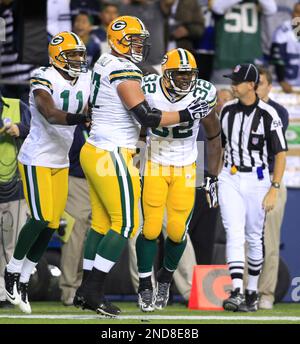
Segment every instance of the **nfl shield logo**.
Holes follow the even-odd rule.
[[[252,139],[252,143],[253,145],[257,145],[259,141],[259,140],[257,137],[253,137]]]

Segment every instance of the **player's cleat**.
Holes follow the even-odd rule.
[[[110,317],[114,317],[118,316],[121,312],[119,308],[103,298],[103,299],[99,301],[99,297],[95,295],[89,294],[91,295],[87,295],[84,291],[79,288],[76,292],[73,302],[73,305],[78,308],[86,309],[94,311],[98,314],[101,314]]]
[[[31,308],[30,304],[28,300],[28,283],[21,283],[21,281],[19,286],[20,288],[21,300],[19,304],[19,307],[22,312],[29,314],[31,314]]]
[[[161,310],[166,307],[169,299],[169,295],[170,283],[162,283],[158,282],[157,285],[155,299],[155,308]]]
[[[155,307],[154,305],[155,301],[153,289],[147,288],[149,289],[145,289],[139,290],[138,295],[138,302],[140,309],[144,312],[150,312],[154,311]]]
[[[106,300],[103,300],[97,305],[95,310],[97,314],[101,314],[110,317],[117,317],[121,312],[120,308],[119,308],[113,304]]]
[[[255,292],[254,291],[250,292],[246,288],[245,295],[245,302],[242,303],[239,310],[245,312],[254,312],[258,310],[258,294]]]
[[[20,273],[9,273],[5,267],[4,279],[5,283],[5,287],[6,297],[8,301],[12,304],[17,305],[19,304],[21,300],[21,296],[19,290],[19,285]]]
[[[73,300],[73,304],[75,307],[83,309],[93,310],[95,309],[90,308],[87,304],[85,300],[85,298],[83,294],[83,291],[81,287],[79,287],[76,292]]]
[[[240,292],[240,288],[236,288],[236,289],[230,292],[230,294],[229,298],[225,299],[223,302],[223,306],[224,310],[233,312],[240,311],[240,308],[243,303],[245,303],[245,298],[243,294],[241,293]]]

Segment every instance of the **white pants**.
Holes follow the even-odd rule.
[[[263,232],[265,217],[265,212],[262,206],[263,200],[271,185],[268,169],[264,170],[264,180],[258,180],[256,172],[243,173],[238,172],[232,176],[229,169],[224,167],[219,177],[219,201],[221,214],[226,233],[226,254],[228,263],[238,261],[245,262],[245,254],[244,245],[246,240],[248,248],[247,254],[250,259],[255,261],[259,261],[263,259]]]

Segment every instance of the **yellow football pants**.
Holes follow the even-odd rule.
[[[167,210],[167,233],[169,238],[174,242],[178,243],[184,240],[186,236],[194,205],[195,197],[195,183],[196,169],[195,164],[182,167],[164,166],[149,161],[146,163],[145,174],[143,179],[142,196],[142,200],[144,220],[143,235],[149,240],[153,240],[157,238],[161,232],[165,207]]]
[[[127,238],[134,236],[138,228],[139,224],[138,202],[140,197],[140,181],[138,169],[133,166],[133,159],[134,151],[123,148],[119,148],[112,152],[100,149],[88,143],[83,146],[80,155],[80,162],[88,182],[92,212],[92,221],[91,225],[94,230],[102,234],[106,234],[109,229],[113,230]]]
[[[39,166],[34,166],[24,165],[19,162],[19,169],[23,184],[24,195],[29,208],[30,209],[32,218],[38,221],[49,221],[48,227],[55,229],[59,228],[60,218],[64,211],[67,199],[68,191],[68,168],[51,168]]]

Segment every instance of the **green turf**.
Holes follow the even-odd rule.
[[[43,316],[39,319],[32,319],[26,318],[26,315],[17,309],[0,309],[0,324],[91,324],[142,324],[146,325],[153,324],[187,324],[228,323],[294,323],[292,324],[300,323],[300,318],[296,321],[289,321],[281,319],[271,320],[256,320],[252,321],[244,319],[240,320],[230,319],[214,319],[210,320],[200,319],[195,320],[187,319],[150,319],[109,319],[100,317],[90,311],[84,311],[71,307],[66,307],[58,302],[32,302],[32,316]],[[196,311],[187,309],[184,305],[176,304],[169,306],[164,311],[157,311],[147,314],[140,312],[135,303],[116,303],[122,309],[122,316],[146,316],[150,315],[167,316],[203,316],[234,317],[238,316],[245,317],[300,317],[300,304],[277,304],[272,311],[260,311],[253,313],[236,313],[226,312]],[[66,316],[85,316],[96,317],[91,319],[48,319],[45,317],[53,315]],[[13,315],[17,315],[19,318],[8,318]]]

